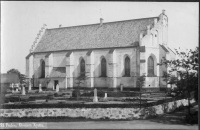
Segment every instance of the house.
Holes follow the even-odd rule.
[[[58,83],[60,88],[72,88],[77,86],[76,79],[81,73],[87,72],[87,78],[81,86],[82,87],[95,88],[102,87],[115,88],[121,85],[128,88],[136,88],[138,87],[136,83],[139,76],[146,74],[145,83],[144,88],[158,88],[166,86],[166,84],[161,77],[162,77],[167,68],[163,66],[157,66],[163,57],[170,59],[175,59],[175,53],[167,46],[168,40],[168,18],[164,10],[159,16],[154,17],[119,21],[104,23],[102,18],[100,19],[100,23],[95,24],[67,27],[62,27],[50,29],[46,29],[32,52],[26,56],[26,74],[29,78],[33,78],[34,86],[38,87],[40,83],[44,87],[55,89],[55,87]]]
[[[8,73],[10,74],[4,73],[6,74],[1,74],[1,93],[6,92],[7,88],[8,90],[9,88],[13,83],[13,85],[17,85],[18,84],[19,86],[20,80],[18,75],[13,73]]]

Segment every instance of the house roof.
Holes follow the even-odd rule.
[[[1,83],[20,83],[19,76],[16,74],[12,73],[6,74],[8,73],[5,74],[1,74]]]
[[[164,50],[167,52],[169,52],[167,48],[163,45],[160,45],[163,49]]]
[[[66,77],[66,68],[64,67],[54,67],[51,72],[49,76],[49,77],[53,78],[60,77]]]
[[[159,18],[157,17],[153,17],[149,18],[137,19],[123,21],[119,21],[106,23],[103,23],[103,25],[97,24],[86,25],[67,27],[51,29],[47,29],[39,42],[36,47],[34,51],[35,53],[38,52],[44,52],[59,51],[66,50],[87,49],[108,48],[119,47],[123,47],[138,46],[139,44],[139,34],[146,31],[148,25],[153,25],[154,21],[154,18]]]

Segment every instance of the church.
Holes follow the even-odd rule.
[[[66,27],[61,27],[50,29],[45,29],[44,33],[42,34],[33,50],[26,56],[26,74],[28,78],[32,79],[29,85],[36,87],[40,84],[44,87],[51,88],[54,90],[57,85],[61,88],[69,89],[77,86],[77,79],[81,74],[85,74],[88,77],[80,85],[81,87],[94,88],[106,87],[111,88],[116,88],[122,85],[126,88],[137,88],[137,78],[145,73],[145,83],[144,88],[157,88],[165,86],[166,84],[160,77],[167,71],[166,67],[157,65],[163,57],[173,60],[176,56],[174,52],[167,46],[168,40],[168,19],[164,9],[159,16],[146,18],[110,22],[104,23],[102,18],[100,18],[100,22],[96,24],[85,25]]]

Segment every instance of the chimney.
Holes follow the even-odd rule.
[[[59,27],[60,28],[63,26],[60,24]]]
[[[104,24],[103,23],[103,20],[105,19],[101,18],[100,19],[100,25]]]
[[[162,13],[163,14],[165,14],[165,10],[163,8]]]

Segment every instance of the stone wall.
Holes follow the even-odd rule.
[[[143,109],[137,108],[53,108],[33,109],[30,108],[26,109],[0,109],[0,117],[49,117],[70,117],[77,118],[82,117],[92,119],[145,119],[152,116],[163,114],[166,112],[170,112],[177,108],[181,106],[186,106],[188,105],[188,101],[184,99],[180,100],[178,100],[173,102],[169,102],[165,104],[153,106],[154,107],[141,108]],[[191,103],[195,102],[191,99]]]

